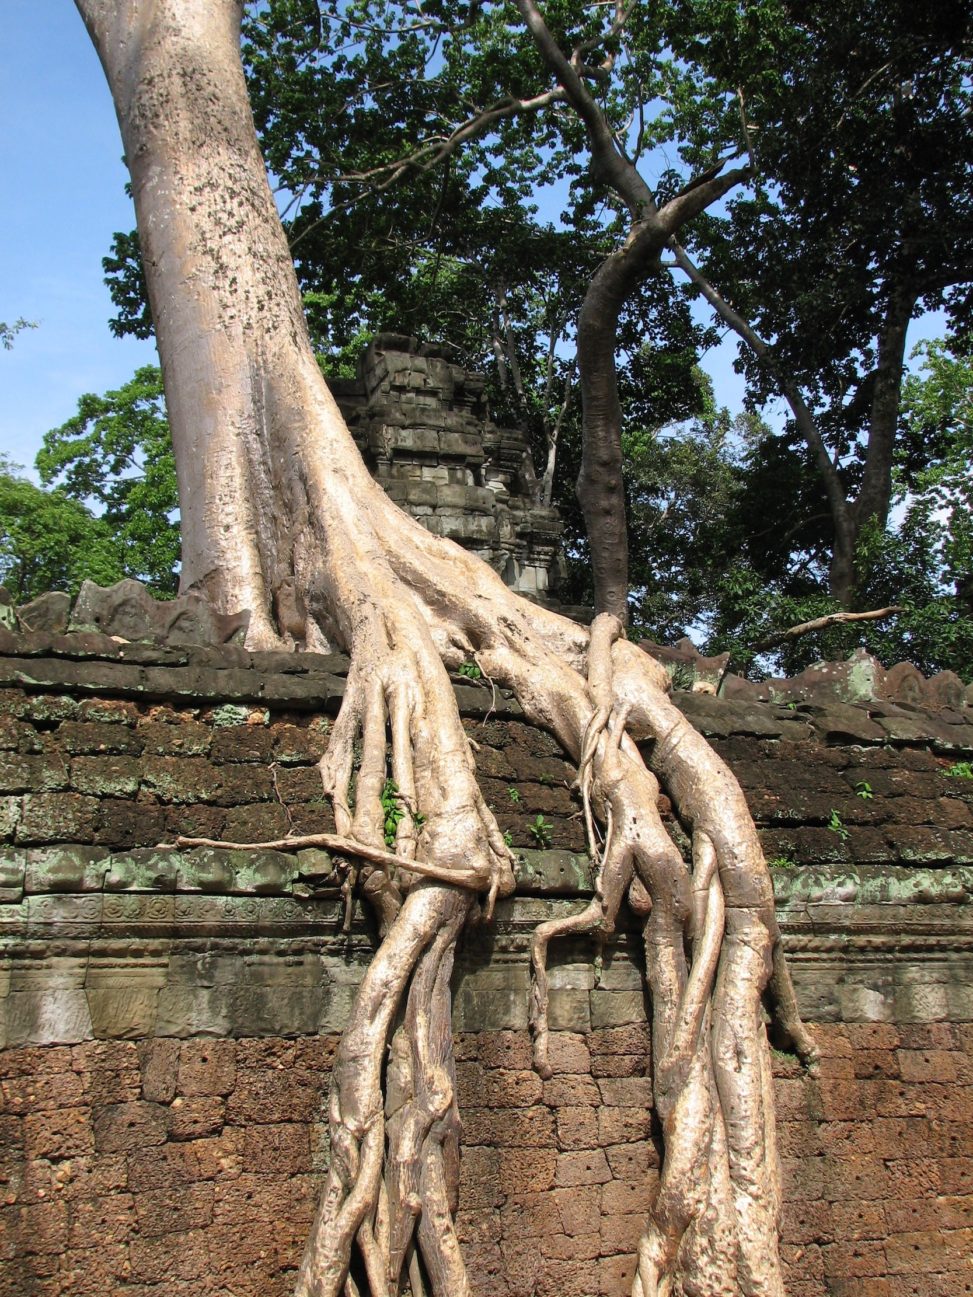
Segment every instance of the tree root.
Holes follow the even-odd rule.
[[[744,801],[732,776],[668,700],[654,663],[625,642],[619,622],[605,614],[593,622],[583,678],[541,643],[528,656],[516,646],[517,626],[501,636],[476,635],[478,657],[492,675],[514,687],[532,718],[554,730],[575,758],[597,878],[594,898],[580,913],[539,925],[533,937],[531,1017],[536,1069],[549,1078],[547,951],[551,941],[570,934],[612,932],[626,894],[645,918],[646,971],[652,1006],[652,1076],[666,1153],[640,1248],[632,1297],[690,1293],[780,1297],[783,1291],[777,1248],[778,1177],[768,1050],[760,1002],[765,989],[781,1008],[781,1024],[808,1062],[815,1047],[798,1014],[774,919],[769,878]],[[376,904],[384,939],[365,978],[336,1059],[330,1103],[333,1160],[297,1286],[298,1297],[334,1297],[349,1291],[352,1248],[357,1247],[371,1297],[397,1294],[406,1272],[414,1292],[463,1297],[469,1290],[452,1221],[457,1185],[459,1132],[451,1049],[449,981],[454,947],[478,893],[492,901],[511,890],[508,854],[473,782],[466,741],[444,789],[442,765],[416,742],[416,698],[381,676],[353,672],[321,771],[339,831],[245,845],[182,837],[176,845],[290,849],[316,845],[364,863],[365,891]],[[663,779],[693,837],[693,864],[682,861],[656,810],[658,783],[635,749],[635,737],[649,741],[649,763]],[[380,794],[390,768],[410,813],[401,819],[393,852],[384,848]],[[456,849],[457,825],[487,842],[487,850]],[[458,717],[446,721],[446,747],[456,755]],[[434,812],[416,833],[416,812],[422,805]],[[353,751],[360,739],[361,763],[355,780]]]
[[[609,614],[596,618],[589,632],[519,600],[473,559],[394,514],[364,565],[358,552],[328,570],[350,572],[356,591],[334,590],[327,599],[352,658],[344,699],[319,769],[334,808],[336,831],[246,845],[180,838],[179,846],[323,847],[349,860],[379,919],[381,943],[363,982],[336,1058],[329,1109],[333,1158],[296,1289],[297,1297],[334,1297],[357,1290],[372,1297],[394,1297],[407,1276],[414,1295],[464,1297],[470,1291],[452,1221],[457,1192],[459,1135],[451,1047],[449,978],[456,941],[482,895],[486,911],[513,889],[512,857],[475,783],[472,758],[445,669],[474,656],[486,676],[513,691],[529,719],[553,732],[575,761],[596,880],[595,896],[579,914],[539,925],[532,942],[531,1022],[537,1071],[549,1078],[547,949],[561,935],[613,932],[624,899],[643,917],[647,984],[651,1000],[653,1091],[665,1143],[662,1170],[640,1245],[633,1297],[783,1297],[777,1230],[780,1197],[768,1046],[761,1005],[766,992],[804,1060],[813,1061],[815,1044],[800,1021],[774,918],[771,880],[743,796],[729,771],[671,703],[664,671],[625,639],[621,624]],[[692,836],[692,863],[684,862],[656,811],[660,779]],[[385,846],[382,790],[394,778],[403,808],[392,851]]]
[[[381,867],[384,875],[394,882],[397,870],[475,891],[487,893],[490,901],[490,913],[500,884],[495,871],[451,870],[377,848],[349,837],[325,833],[318,833],[257,842],[245,843],[227,840],[178,836],[173,844],[159,843],[159,850],[178,848],[215,848],[246,851],[267,850],[292,851],[308,848],[321,848],[340,855],[364,860]]]

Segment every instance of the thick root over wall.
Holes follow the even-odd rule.
[[[644,921],[646,974],[652,1009],[652,1081],[665,1144],[660,1183],[649,1195],[632,1297],[780,1297],[783,1293],[778,1244],[780,1189],[763,993],[776,1005],[781,1026],[808,1061],[815,1051],[799,1019],[779,944],[769,874],[741,792],[729,771],[671,703],[663,669],[629,642],[616,618],[602,614],[587,631],[518,599],[478,561],[426,533],[377,497],[385,523],[351,545],[339,570],[356,590],[328,591],[328,607],[344,610],[328,625],[353,653],[347,690],[320,773],[335,809],[336,833],[315,838],[341,855],[377,915],[381,939],[338,1050],[330,1098],[331,1165],[300,1273],[296,1297],[390,1297],[407,1289],[416,1297],[461,1297],[470,1291],[453,1223],[458,1185],[460,1120],[455,1098],[449,983],[456,941],[475,911],[488,919],[496,897],[513,891],[512,856],[476,785],[470,748],[445,671],[472,657],[491,680],[513,690],[531,720],[551,730],[575,759],[597,874],[596,896],[580,914],[540,925],[533,942],[532,1022],[536,1068],[549,1078],[546,955],[550,941],[570,933],[611,933],[625,898]],[[693,838],[692,862],[684,862],[656,811],[660,780]],[[381,793],[391,777],[405,806],[393,852],[385,847]],[[646,742],[648,766],[634,741]]]

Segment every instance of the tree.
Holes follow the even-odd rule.
[[[143,581],[159,595],[174,595],[178,584],[179,527],[172,517],[177,507],[176,481],[170,434],[164,408],[161,373],[156,366],[145,366],[122,387],[99,396],[88,394],[81,396],[76,416],[46,434],[35,464],[46,487],[56,483],[62,495],[80,502],[94,502],[123,559],[124,574]]]
[[[891,523],[884,529],[874,524],[861,529],[857,551],[859,603],[868,610],[899,604],[896,616],[872,623],[834,624],[766,652],[757,651],[762,641],[789,626],[843,611],[828,588],[829,522],[810,455],[795,432],[775,435],[765,428],[723,471],[731,471],[734,484],[717,527],[709,533],[705,562],[694,556],[694,571],[704,574],[709,563],[720,579],[708,588],[698,624],[707,630],[707,652],[731,651],[734,670],[773,667],[776,674],[794,675],[816,661],[843,658],[862,645],[887,665],[910,660],[928,675],[948,668],[968,680],[973,660],[973,624],[969,597],[971,562],[970,523],[970,363],[967,349],[962,341],[925,343],[913,353],[924,367],[905,379],[893,474]]]
[[[588,815],[612,826],[599,856],[600,890],[584,914],[542,925],[534,938],[536,1065],[547,1076],[545,947],[562,931],[611,930],[625,894],[645,918],[648,982],[652,993],[655,1096],[668,1143],[659,1192],[649,1211],[634,1292],[645,1297],[690,1283],[726,1292],[781,1294],[772,1108],[761,993],[769,981],[792,1032],[809,1051],[783,965],[769,875],[741,794],[730,773],[669,702],[657,664],[626,641],[618,619],[604,614],[587,630],[518,598],[482,563],[400,513],[371,479],[327,389],[308,340],[291,261],[258,150],[239,58],[240,7],[222,0],[77,0],[110,82],[131,175],[148,289],[162,361],[179,484],[183,545],[182,587],[203,591],[221,611],[250,609],[249,643],[259,647],[320,646],[326,637],[351,654],[346,690],[322,769],[338,832],[323,840],[351,861],[378,916],[381,942],[359,992],[336,1056],[330,1101],[331,1165],[298,1283],[299,1294],[341,1293],[354,1249],[373,1294],[397,1291],[404,1268],[422,1268],[436,1297],[461,1297],[469,1290],[452,1221],[457,1171],[457,1122],[449,1018],[449,978],[455,941],[481,894],[487,911],[513,887],[511,854],[481,796],[446,669],[472,657],[575,757]],[[658,774],[695,836],[692,872],[670,841],[657,815]],[[407,810],[387,852],[381,794],[390,773]],[[634,747],[638,737],[652,737],[650,772]],[[386,1117],[386,1056],[398,1104]]]
[[[17,472],[17,466],[0,456],[0,580],[16,603],[22,604],[49,590],[76,592],[84,579],[92,579],[101,584],[112,584],[128,574],[121,567],[119,550],[110,528],[81,504],[60,491],[45,492]]]
[[[973,116],[970,111],[970,12],[959,0],[918,7],[901,0],[891,3],[795,5],[785,0],[726,5],[720,0],[693,0],[681,9],[682,30],[673,35],[690,64],[738,86],[740,110],[754,163],[754,192],[730,200],[728,217],[695,226],[702,268],[676,243],[675,260],[725,324],[737,333],[752,400],[759,404],[775,393],[786,398],[797,431],[812,455],[831,518],[830,592],[844,608],[859,607],[868,578],[863,547],[872,528],[887,529],[893,490],[893,463],[909,324],[920,309],[946,307],[959,324],[967,318],[973,270],[973,218],[966,163],[973,145]],[[677,125],[688,161],[710,151],[712,131],[697,97],[687,93]]]
[[[670,166],[654,188],[638,169],[657,136],[657,99],[668,77],[664,40],[666,15],[568,5],[549,24],[532,0],[517,4],[523,24],[511,24],[507,5],[430,6],[421,19],[388,0],[312,4],[274,0],[256,11],[247,27],[251,94],[269,163],[290,199],[291,239],[302,283],[313,296],[312,324],[339,330],[328,342],[339,346],[362,328],[435,328],[438,342],[456,340],[465,354],[494,355],[501,408],[537,423],[543,487],[549,493],[565,409],[572,405],[573,368],[560,361],[562,345],[575,341],[583,434],[577,487],[588,535],[595,606],[627,619],[627,552],[620,442],[619,352],[635,353],[662,329],[653,312],[663,289],[678,301],[658,261],[668,238],[748,175],[748,168],[724,169],[741,148],[731,136],[728,151],[681,177]],[[121,318],[144,330],[131,238],[119,239],[111,266]],[[554,184],[569,185],[565,214],[557,229],[536,220],[536,193]]]

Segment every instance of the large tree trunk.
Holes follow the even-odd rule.
[[[619,397],[616,359],[618,321],[622,309],[665,242],[664,238],[652,239],[643,232],[612,253],[598,268],[586,292],[578,320],[577,353],[582,409],[582,461],[576,488],[589,540],[595,613],[609,612],[627,624],[628,572],[627,520],[625,516],[622,447],[622,412]]]
[[[324,633],[352,656],[346,692],[321,771],[342,840],[379,918],[381,941],[338,1050],[330,1098],[331,1164],[297,1288],[302,1297],[358,1292],[347,1274],[353,1260],[373,1297],[399,1292],[407,1273],[414,1296],[462,1297],[469,1289],[452,1221],[457,1182],[458,1120],[454,1095],[449,982],[454,945],[481,892],[487,909],[513,886],[511,855],[475,784],[471,753],[445,669],[474,656],[488,675],[514,690],[529,718],[550,729],[577,760],[596,851],[595,818],[609,824],[596,901],[569,924],[544,925],[536,941],[535,1031],[539,1068],[546,1065],[546,944],[563,929],[611,928],[627,892],[646,914],[646,965],[653,1006],[653,1073],[666,1144],[660,1193],[649,1204],[634,1294],[782,1294],[776,1223],[779,1195],[768,1051],[759,1000],[769,978],[798,1042],[807,1049],[780,956],[769,876],[738,786],[666,697],[664,672],[624,639],[616,618],[597,618],[591,633],[519,599],[481,561],[425,531],[391,504],[367,472],[314,363],[294,277],[255,140],[238,55],[240,7],[231,0],[77,0],[112,87],[129,162],[179,468],[186,584],[205,591],[222,610],[251,609],[250,643],[318,645]],[[652,761],[696,840],[692,868],[676,852],[656,812],[658,786],[633,743],[652,738]],[[381,792],[391,775],[406,807],[392,857],[384,849]]]
[[[871,519],[883,531],[887,525],[892,493],[892,470],[896,435],[898,428],[908,329],[917,300],[917,293],[906,280],[893,284],[878,343],[877,362],[873,377],[872,399],[869,418],[865,462],[861,486],[854,506],[856,533]]]

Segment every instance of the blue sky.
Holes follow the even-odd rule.
[[[113,338],[106,323],[113,310],[102,279],[101,258],[108,252],[113,231],[132,229],[135,217],[126,194],[118,128],[102,69],[71,0],[3,0],[3,39],[0,43],[0,106],[4,127],[0,135],[0,172],[6,180],[0,192],[0,322],[24,317],[38,322],[38,328],[19,334],[11,351],[0,350],[0,453],[31,469],[44,432],[71,417],[82,392],[100,392],[124,383],[139,365],[155,360],[154,344]]]

